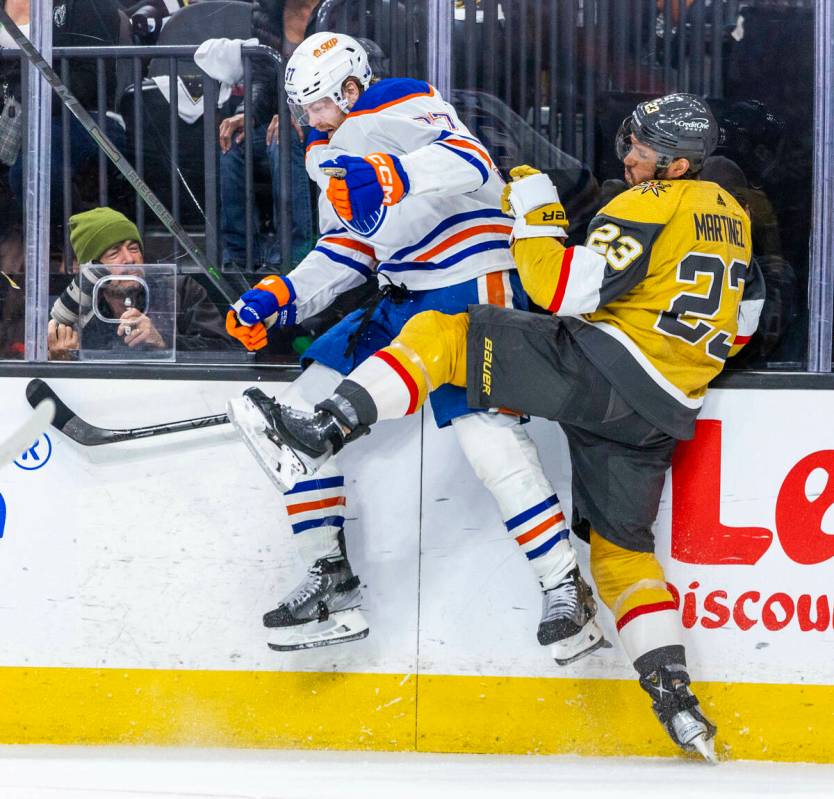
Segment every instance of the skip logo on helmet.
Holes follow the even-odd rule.
[[[324,54],[330,50],[338,43],[338,37],[334,37],[324,42],[319,48],[314,49],[313,56],[317,58]]]

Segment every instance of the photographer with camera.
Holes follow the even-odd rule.
[[[128,349],[160,349],[170,346],[158,329],[151,317],[143,312],[141,304],[132,293],[139,283],[128,280],[109,282],[99,293],[99,303],[107,318],[120,320],[118,325],[105,324],[93,313],[83,313],[81,308],[90,308],[92,287],[104,274],[142,277],[144,260],[143,244],[136,225],[122,214],[110,208],[103,207],[72,216],[69,221],[71,243],[81,270],[52,306],[48,331],[49,360],[73,360],[79,348],[79,332],[84,329],[85,339],[97,344],[122,344]],[[232,343],[225,333],[223,319],[204,288],[191,277],[177,277],[176,347],[182,350],[210,350],[229,349]]]

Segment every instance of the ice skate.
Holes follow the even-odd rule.
[[[370,628],[359,610],[362,597],[359,588],[359,578],[354,575],[346,558],[336,559],[319,558],[309,569],[303,581],[273,610],[264,615],[264,624],[269,630],[268,647],[278,651],[291,651],[337,644],[366,638]]]
[[[242,398],[228,401],[227,412],[230,420],[259,464],[282,492],[291,490],[299,480],[312,474],[342,446],[345,436],[333,414],[321,411],[307,413],[280,404],[268,397],[257,387],[245,390]]]
[[[704,715],[696,698],[689,688],[690,678],[684,667],[680,665],[665,666],[640,677],[640,686],[652,697],[652,708],[655,714],[674,742],[687,752],[699,752],[709,763],[718,764],[714,749],[714,739],[717,729]]]
[[[537,635],[540,645],[550,645],[551,655],[559,665],[567,665],[602,647],[610,647],[595,620],[596,606],[591,589],[580,575],[579,569],[575,568],[557,585],[544,593],[541,619]]]

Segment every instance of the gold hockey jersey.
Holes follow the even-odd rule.
[[[736,353],[755,331],[764,298],[764,286],[759,269],[752,260],[750,218],[731,195],[713,182],[692,180],[654,181],[635,186],[610,201],[591,222],[585,245],[565,249],[556,239],[537,238],[516,240],[512,249],[524,286],[533,301],[561,317],[585,353],[638,412],[661,429],[678,438],[690,438],[708,384],[722,369],[728,356]]]

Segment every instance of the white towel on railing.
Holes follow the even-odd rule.
[[[194,56],[195,63],[211,77],[223,84],[233,85],[242,82],[244,74],[242,60],[241,47],[245,45],[257,45],[259,41],[254,37],[246,40],[222,38],[207,40],[199,46]]]
[[[188,124],[196,123],[202,116],[204,111],[204,103],[203,96],[193,97],[182,79],[178,76],[178,105],[177,109],[179,117]],[[169,76],[159,76],[151,78],[166,99],[170,104]],[[221,84],[218,99],[218,107],[222,106],[229,98],[231,94],[231,86],[227,84]]]

